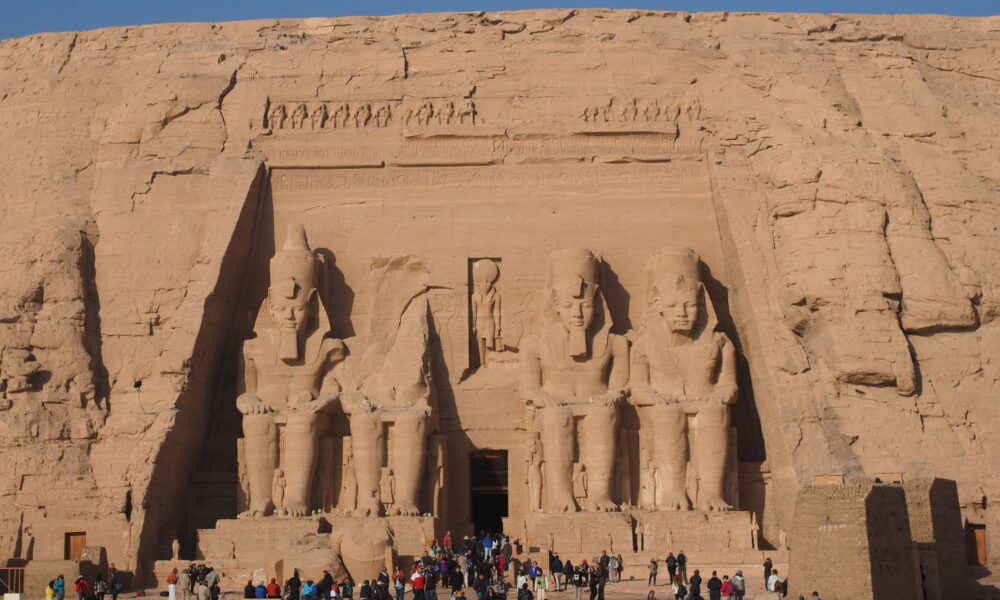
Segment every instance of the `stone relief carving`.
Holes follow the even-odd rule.
[[[697,507],[703,510],[724,511],[732,509],[724,498],[725,468],[729,442],[729,406],[735,401],[737,392],[734,348],[726,335],[719,330],[715,311],[702,283],[700,257],[690,248],[674,247],[658,251],[647,264],[646,321],[634,344],[631,389],[632,402],[640,407],[653,435],[653,462],[661,483],[656,504],[660,509],[690,509],[687,491],[689,476],[697,480]],[[696,472],[688,473],[688,417],[693,417],[692,464]]]
[[[274,131],[285,130],[320,130],[384,128],[392,124],[395,113],[402,111],[403,123],[408,126],[453,125],[475,125],[480,123],[481,119],[473,100],[467,99],[427,100],[406,104],[397,100],[383,101],[321,102],[272,102],[266,108],[264,126]]]
[[[487,366],[488,351],[505,351],[502,339],[502,297],[496,286],[499,275],[499,268],[495,261],[488,259],[481,259],[472,264],[473,287],[471,294],[473,336],[476,342],[478,352],[479,366]]]
[[[583,437],[579,472],[587,471],[587,498],[582,509],[590,511],[613,511],[619,507],[611,496],[616,449],[619,408],[628,378],[628,344],[623,337],[610,333],[611,323],[601,290],[602,260],[588,249],[569,249],[549,254],[543,304],[536,333],[524,341],[522,351],[521,395],[535,409],[546,437],[543,449],[546,499],[544,509],[548,512],[577,511],[574,489],[574,460],[575,436]],[[576,431],[575,415],[582,417],[581,431]]]
[[[270,287],[254,326],[255,337],[245,342],[243,350],[244,391],[237,399],[237,407],[243,415],[244,446],[249,492],[249,507],[245,516],[267,516],[274,512],[273,484],[280,465],[286,482],[280,511],[291,516],[303,516],[309,513],[313,476],[316,466],[319,427],[326,422],[328,412],[335,408],[341,388],[332,375],[332,366],[344,356],[343,342],[331,337],[327,314],[318,293],[321,259],[310,249],[302,225],[289,225],[286,242],[270,261]]]
[[[660,99],[652,97],[631,97],[625,98],[615,97],[606,101],[597,101],[583,106],[579,113],[579,117],[582,121],[596,125],[601,124],[647,122],[677,122],[681,117],[692,121],[701,119],[701,100],[695,95],[686,95],[682,97],[670,99]]]

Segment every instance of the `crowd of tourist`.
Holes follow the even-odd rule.
[[[605,600],[605,587],[620,580],[625,565],[621,555],[604,552],[590,560],[582,559],[576,564],[550,552],[546,566],[521,556],[520,542],[504,535],[484,532],[477,536],[465,536],[455,544],[449,531],[439,543],[435,540],[407,571],[397,566],[391,574],[386,567],[373,579],[356,583],[349,576],[338,580],[326,569],[318,579],[303,578],[297,569],[282,583],[273,577],[268,581],[248,581],[242,593],[245,599],[306,600],[373,600],[407,600],[406,591],[411,591],[411,600],[444,600],[441,596],[447,594],[450,600],[465,600],[466,588],[471,588],[477,600],[546,600],[550,591],[571,591],[575,600]],[[671,551],[663,561],[671,595],[664,600],[707,600],[728,600],[741,600],[746,595],[747,581],[740,569],[731,576],[713,570],[707,580],[697,568],[688,575],[688,559],[683,550],[675,554]],[[219,575],[210,565],[192,564],[184,570],[173,569],[166,578],[168,600],[217,600],[221,597]],[[74,581],[73,588],[78,600],[105,600],[106,594],[117,600],[122,587],[118,573],[112,568],[107,581],[98,574],[91,583],[81,576]],[[768,557],[763,564],[765,589],[785,597],[787,585]],[[648,600],[655,600],[661,561],[653,558],[648,565]],[[61,575],[46,587],[46,600],[64,600],[67,584]],[[819,600],[819,593],[813,592],[810,600]]]

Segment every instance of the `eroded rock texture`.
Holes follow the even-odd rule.
[[[170,553],[170,540],[206,523],[182,506],[208,473],[235,473],[238,413],[217,398],[235,399],[237,358],[263,293],[248,273],[275,250],[258,232],[274,189],[313,189],[286,167],[375,167],[353,181],[391,186],[405,165],[480,165],[477,177],[510,168],[530,195],[544,199],[548,178],[533,179],[536,165],[565,165],[572,178],[624,173],[620,181],[655,194],[660,182],[629,174],[650,162],[708,175],[669,176],[711,199],[696,233],[680,231],[668,208],[619,206],[613,193],[558,217],[523,211],[526,254],[539,257],[570,242],[608,252],[623,281],[642,271],[644,260],[613,260],[632,235],[617,211],[644,210],[651,226],[696,247],[728,292],[727,326],[738,345],[743,391],[734,413],[741,460],[768,474],[762,534],[772,539],[789,526],[796,491],[818,474],[933,475],[957,479],[965,519],[984,524],[999,548],[997,498],[1000,355],[1000,168],[1000,19],[542,11],[154,26],[35,36],[0,42],[0,166],[9,177],[0,191],[0,442],[6,466],[0,477],[0,556],[62,558],[64,533],[87,523],[88,544],[107,546],[110,560],[133,570]],[[346,255],[344,272],[374,256],[404,255],[408,239],[446,242],[457,221],[436,221],[425,191],[414,195],[418,208],[386,221],[369,249],[329,247]],[[469,364],[467,351],[440,350],[448,325],[466,321],[433,285],[426,296],[435,327],[436,355],[456,383]],[[350,151],[324,153],[323,139],[292,130],[384,129],[408,143],[380,152],[379,137],[354,136]],[[339,337],[378,333],[363,322],[370,298],[342,303],[330,317]],[[601,133],[653,133],[635,143],[603,142]],[[504,306],[516,306],[536,281],[505,291]],[[463,190],[441,175],[447,194],[459,198]],[[615,315],[621,334],[640,323]],[[482,237],[509,235],[482,222]],[[486,144],[447,147],[463,136]],[[358,205],[382,202],[370,193]]]

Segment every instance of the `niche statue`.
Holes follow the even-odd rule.
[[[281,515],[304,516],[310,513],[311,488],[317,460],[318,439],[328,428],[329,415],[336,407],[341,388],[331,373],[332,365],[344,357],[343,342],[331,337],[327,313],[318,294],[320,260],[309,247],[303,227],[297,223],[289,226],[285,244],[270,261],[270,286],[254,325],[255,337],[246,341],[243,347],[244,392],[235,401],[242,415],[246,468],[249,491],[249,509],[241,516],[260,517],[275,513],[274,482],[280,465],[284,483],[283,498],[278,499]]]
[[[574,494],[574,472],[586,471],[587,477],[586,497],[581,500],[581,509],[589,511],[612,511],[618,508],[611,494],[616,451],[619,408],[629,376],[628,347],[625,339],[610,332],[611,324],[600,287],[602,262],[592,251],[581,249],[570,249],[552,253],[548,256],[546,290],[536,333],[525,340],[522,358],[521,393],[526,402],[535,408],[545,437],[542,450],[544,464],[545,512],[569,512],[577,510]],[[574,469],[575,421],[580,417],[583,442],[580,453],[582,463]]]
[[[652,428],[654,464],[660,482],[656,506],[671,510],[687,510],[691,505],[686,492],[688,417],[693,416],[693,462],[697,483],[697,509],[728,512],[732,507],[724,500],[724,483],[729,441],[730,405],[735,401],[737,391],[733,345],[725,334],[718,330],[718,320],[701,278],[699,257],[691,248],[673,247],[658,251],[647,265],[646,321],[633,346],[632,400],[644,414],[644,424]]]

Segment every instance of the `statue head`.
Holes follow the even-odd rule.
[[[551,310],[569,337],[569,354],[577,358],[589,355],[589,335],[597,319],[603,316],[601,303],[600,280],[601,261],[592,251],[584,249],[567,249],[551,253],[548,258],[548,267],[547,280]]]
[[[286,240],[282,249],[275,254],[270,263],[270,284],[266,302],[267,308],[279,331],[279,357],[284,360],[295,360],[301,357],[301,343],[307,331],[307,327],[320,310],[317,291],[318,268],[320,261],[309,247],[303,226],[297,223],[288,225]]]
[[[700,273],[701,262],[698,254],[689,248],[680,246],[661,249],[654,254],[647,266],[647,273],[649,317],[659,320],[673,333],[690,337],[694,337],[700,329],[699,325],[709,319],[714,320],[714,313],[706,309],[705,292]]]
[[[499,271],[495,261],[488,259],[481,259],[474,262],[472,270],[473,280],[476,290],[481,293],[487,292],[496,282],[499,276]]]

